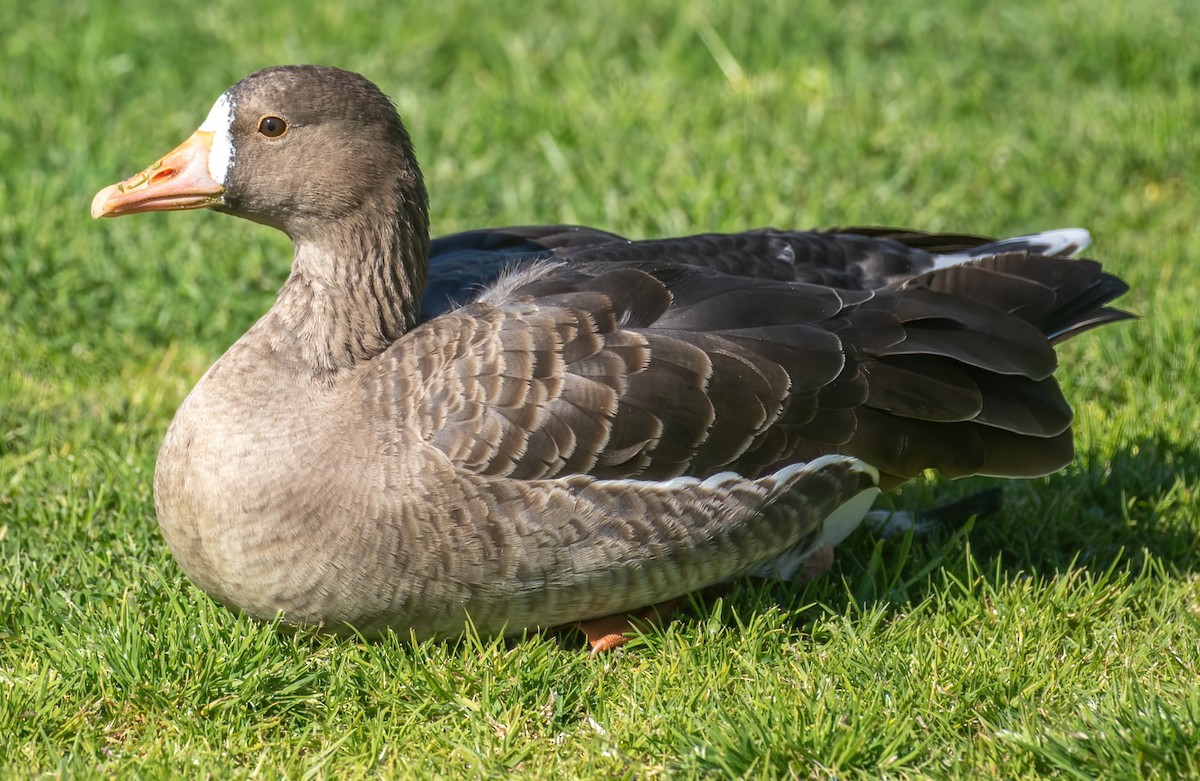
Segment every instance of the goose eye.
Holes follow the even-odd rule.
[[[282,118],[275,116],[264,116],[260,121],[258,127],[258,132],[268,138],[277,138],[283,135],[287,130],[287,124]]]

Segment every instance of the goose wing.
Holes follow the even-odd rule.
[[[569,260],[545,260],[506,274],[468,305],[426,323],[395,345],[390,359],[410,377],[401,416],[417,425],[421,437],[463,468],[485,475],[530,479],[578,474],[607,478],[665,479],[733,470],[749,477],[828,453],[852,454],[882,471],[887,486],[933,467],[952,477],[978,473],[1015,476],[1045,474],[1072,458],[1071,411],[1052,376],[1057,363],[1051,341],[1126,315],[1103,306],[1126,288],[1094,263],[1013,251],[908,276],[876,290],[858,290],[724,273],[715,259],[701,265],[653,258],[653,242],[608,243],[571,252]],[[762,233],[732,237],[695,237],[670,243],[676,252],[680,243],[775,242],[778,236]]]

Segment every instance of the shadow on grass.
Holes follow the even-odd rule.
[[[977,558],[999,559],[1004,569],[1050,575],[1082,564],[1091,568],[1139,570],[1151,557],[1161,563],[1169,573],[1200,572],[1200,449],[1159,437],[1132,443],[1111,456],[1084,452],[1077,462],[1084,466],[1040,481],[1012,484],[996,523],[978,522],[970,539]]]
[[[1200,448],[1159,437],[1138,441],[1110,456],[1084,451],[1072,469],[1043,479],[1018,481],[982,477],[918,488],[892,500],[894,510],[918,511],[928,509],[930,498],[936,506],[1001,486],[1003,495],[1000,511],[987,517],[951,521],[928,536],[903,535],[889,540],[861,531],[838,549],[834,570],[806,585],[741,581],[697,594],[680,618],[687,621],[710,616],[716,596],[742,614],[776,604],[795,615],[797,629],[812,623],[819,611],[840,614],[852,606],[861,611],[884,605],[891,611],[905,611],[931,597],[949,578],[965,584],[980,576],[996,582],[1024,576],[1046,581],[1087,571],[1137,574],[1153,561],[1168,578],[1200,572]],[[724,612],[726,626],[736,628],[728,610]]]

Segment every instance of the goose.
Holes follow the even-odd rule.
[[[488,635],[580,624],[595,653],[624,643],[631,622],[686,594],[748,574],[789,579],[807,572],[864,519],[878,493],[926,473],[1028,477],[1053,473],[1073,459],[1072,412],[1055,379],[1055,345],[1090,328],[1131,317],[1106,305],[1129,288],[1094,261],[1072,258],[1090,242],[1084,229],[1059,230],[1004,240],[879,228],[768,230],[633,241],[602,230],[560,225],[497,228],[429,239],[428,198],[410,138],[390,99],[365,77],[330,66],[285,66],[254,72],[221,95],[193,136],[144,171],[96,193],[92,217],[209,208],[285,231],[295,246],[292,268],[273,306],[204,374],[178,410],[159,452],[153,481],[157,519],[174,558],[193,583],[230,609],[286,624],[368,636],[394,629],[421,638],[455,636],[469,624]]]

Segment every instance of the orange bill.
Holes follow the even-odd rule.
[[[207,207],[219,203],[225,187],[213,179],[208,163],[214,134],[205,130],[197,130],[188,139],[155,163],[139,173],[121,182],[108,186],[97,193],[92,202],[91,213],[93,218],[112,217],[145,212],[193,209]]]

